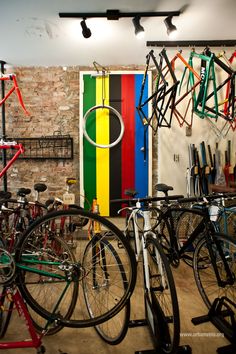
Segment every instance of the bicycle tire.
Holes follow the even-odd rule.
[[[35,273],[31,274],[28,271],[20,270],[19,288],[22,294],[27,300],[29,313],[30,313],[36,331],[41,333],[44,329],[46,335],[53,335],[60,331],[63,327],[59,322],[53,321],[49,322],[42,317],[40,311],[38,311],[39,305],[49,311],[54,305],[54,293],[56,298],[60,289],[60,285],[57,279],[54,283],[52,278]],[[45,265],[42,263],[48,260],[51,262],[54,258],[57,261],[61,259],[61,262],[75,262],[74,256],[66,242],[62,238],[55,235],[52,235],[45,246],[44,240],[35,238],[36,233],[32,233],[25,241],[20,247],[22,252],[30,254],[34,248],[34,252],[42,253],[42,262],[39,266],[39,271],[50,269],[50,271],[57,271],[57,269],[53,269],[53,264]],[[59,310],[61,315],[63,313],[64,318],[70,318],[74,310],[76,304],[78,293],[78,289],[76,281],[71,288],[71,293],[66,299],[66,303],[61,306]],[[47,246],[49,250],[45,250]],[[44,288],[48,285],[48,289]],[[44,246],[43,255],[42,250]]]
[[[195,281],[199,292],[204,302],[208,309],[211,309],[215,299],[225,297],[229,299],[235,305],[231,307],[232,312],[234,315],[234,322],[236,317],[236,262],[236,240],[227,235],[215,233],[216,234],[211,235],[212,241],[212,251],[216,260],[216,265],[222,280],[227,282],[228,279],[225,271],[225,267],[223,264],[223,258],[232,273],[232,283],[220,286],[217,281],[216,276],[211,259],[206,239],[202,238],[197,245],[194,254],[193,265]],[[232,338],[234,325],[231,322],[231,318],[226,316],[214,316],[214,323],[218,329],[224,333],[227,337]]]
[[[79,221],[79,222],[78,226],[83,227],[87,225],[88,221],[88,219],[86,218],[81,218]],[[73,208],[81,210],[82,208],[82,210],[85,209],[80,206],[76,204],[69,204],[69,208]]]
[[[84,260],[86,263],[86,258],[90,251],[91,246],[92,248],[91,253],[93,253],[94,248],[94,242],[96,242],[98,247],[103,247],[103,256],[99,265],[95,261],[92,277],[90,283],[92,287],[98,286],[96,284],[101,278],[105,286],[114,272],[115,267],[119,267],[120,274],[116,273],[116,282],[119,275],[122,279],[124,289],[127,287],[127,280],[123,264],[118,254],[110,242],[106,240],[99,241],[99,236],[95,235],[88,244],[84,253]],[[129,299],[127,303],[124,307],[117,315],[99,325],[95,326],[95,329],[100,337],[107,343],[111,345],[117,345],[123,340],[128,330],[130,315],[130,302]],[[93,296],[90,299],[89,292],[89,288],[87,278],[84,278],[83,287],[86,305],[91,317],[93,318],[94,312],[100,311],[102,306],[108,306],[108,303],[99,302],[100,306],[99,307],[95,304]],[[119,288],[115,287],[111,290],[108,284],[107,291],[111,291],[111,295],[109,301],[114,302],[119,291]],[[102,270],[97,281],[98,274],[94,272],[97,266]],[[95,259],[96,259],[96,256],[91,256]]]
[[[37,312],[46,319],[55,320],[63,326],[76,328],[81,327],[87,327],[97,325],[105,321],[114,316],[123,308],[133,292],[136,280],[136,264],[134,254],[123,234],[116,226],[106,219],[96,214],[80,209],[71,208],[66,210],[57,211],[50,213],[35,221],[22,236],[16,252],[16,258],[18,269],[19,288],[24,296],[27,303]],[[35,239],[36,235],[41,243],[46,234],[50,233],[51,239],[55,233],[61,234],[60,226],[61,218],[63,218],[64,225],[68,223],[63,230],[77,238],[77,246],[74,252],[75,262],[69,262],[67,259],[67,268],[64,267],[65,262],[58,260],[58,265],[54,276],[60,276],[62,285],[67,286],[67,292],[76,285],[77,288],[82,287],[82,279],[88,276],[92,268],[92,260],[86,264],[81,265],[86,246],[89,241],[87,228],[76,227],[76,223],[77,219],[85,218],[89,219],[88,225],[91,222],[97,222],[101,227],[101,240],[105,239],[110,240],[121,258],[125,269],[127,280],[127,287],[120,296],[115,304],[98,316],[91,319],[86,309],[83,291],[78,291],[76,304],[72,316],[68,318],[51,307],[52,308],[45,308],[45,304],[37,302],[29,292],[25,283],[25,274],[31,273],[35,266],[33,262],[30,270],[30,263],[24,259],[25,250],[28,255],[32,256],[30,253],[31,239]],[[65,296],[61,301],[60,308],[64,309],[64,305],[66,302],[66,293]],[[54,298],[54,305],[62,294],[57,293]],[[50,226],[54,222],[58,229],[51,231]],[[106,290],[100,287],[100,290],[106,299]],[[47,289],[48,296],[52,296],[50,286]],[[65,274],[67,277],[67,282],[65,285]],[[75,224],[75,228],[70,226]]]
[[[101,338],[107,343],[111,345],[116,345],[122,342],[126,335],[129,327],[129,323],[131,307],[130,304],[130,299],[128,299],[126,304],[120,312],[116,315],[115,316],[99,325],[95,326],[95,329]]]
[[[177,224],[176,227],[176,234],[177,240],[179,244],[179,247],[182,247],[184,243],[188,240],[189,237],[196,228],[198,224],[202,221],[203,216],[200,214],[193,213],[190,209],[190,211],[185,211],[181,212],[178,218]],[[192,268],[193,266],[193,258],[194,250],[199,239],[202,235],[201,233],[185,251],[181,258],[186,264]]]
[[[157,208],[156,209],[157,218],[153,232],[155,232],[157,238],[160,243],[167,258],[170,264],[174,267],[178,267],[179,263],[179,256],[177,252],[175,251],[179,248],[178,247],[175,237],[173,234],[171,223],[170,223],[168,218],[163,211]]]
[[[99,105],[91,107],[86,113],[85,112],[83,123],[83,133],[87,141],[96,147],[101,148],[109,148],[113,147],[118,144],[121,140],[123,136],[124,132],[124,123],[121,115],[116,109],[111,106],[107,105]],[[120,128],[121,128],[119,136],[116,139],[116,140],[111,143],[107,144],[101,144],[97,143],[89,137],[89,136],[86,130],[86,123],[88,118],[91,113],[100,109],[107,109],[111,111],[118,119],[120,124]]]
[[[163,251],[162,247],[158,241],[151,235],[147,235],[146,242],[146,246],[148,262],[150,289],[150,293],[148,297],[147,295],[149,292],[147,289],[145,298],[146,302],[146,308],[148,308],[148,302],[150,302],[152,307],[155,311],[155,316],[156,320],[154,320],[155,334],[155,345],[161,353],[176,353],[180,339],[180,321],[178,301],[173,275],[167,258]]]
[[[221,216],[220,214],[216,222],[217,227],[219,232],[222,233],[230,235],[233,237],[236,237],[236,206],[234,205],[232,205],[222,212]]]
[[[6,287],[4,286],[3,285],[0,297],[1,306],[0,313],[0,339],[2,339],[4,337],[9,325],[12,314],[14,303],[9,299],[7,294],[6,291]]]

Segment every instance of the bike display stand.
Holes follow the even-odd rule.
[[[141,319],[139,320],[131,320],[129,323],[129,328],[131,328],[143,326],[149,326],[149,323],[147,319]],[[191,347],[188,345],[182,345],[181,347],[180,345],[177,351],[177,354],[191,354],[192,352]],[[148,349],[150,350],[145,350],[135,351],[135,353],[133,354],[160,354],[160,351],[157,349]],[[151,328],[150,331],[153,336],[154,334]]]
[[[155,308],[155,302],[151,303],[148,297],[145,297],[145,305],[146,317],[145,319],[137,320],[131,320],[129,323],[129,328],[137,327],[142,326],[148,326],[151,335],[154,348],[155,349],[147,350],[135,351],[135,354],[160,354],[160,351],[157,346],[158,341],[158,337],[160,337],[161,333],[160,328],[164,328],[166,327],[162,316],[158,316],[159,312],[157,308]],[[182,345],[178,347],[177,354],[192,354],[192,350],[190,346],[188,345]]]
[[[212,304],[212,305],[207,315],[197,316],[199,317],[192,318],[192,323],[195,325],[201,324],[207,322],[212,322],[219,331],[223,331],[221,327],[217,325],[215,321],[218,316],[223,316],[230,315],[230,309],[222,311],[222,307],[225,303],[226,300],[227,302],[227,298],[223,297],[221,298],[216,298]],[[235,325],[232,337],[230,337],[226,336],[228,340],[229,340],[231,344],[224,346],[218,348],[217,351],[218,354],[235,354],[236,352],[236,327]]]

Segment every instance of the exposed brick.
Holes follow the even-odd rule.
[[[17,80],[23,97],[24,102],[31,115],[26,117],[18,102],[16,94],[10,96],[6,103],[6,132],[8,137],[23,137],[27,138],[53,135],[55,131],[61,131],[61,134],[69,134],[74,140],[74,160],[45,160],[41,161],[35,160],[17,160],[9,170],[7,180],[8,188],[14,195],[17,189],[23,186],[33,189],[33,185],[38,182],[43,182],[47,184],[48,190],[42,194],[42,201],[46,200],[49,196],[56,196],[61,197],[65,191],[65,182],[67,177],[76,177],[78,180],[78,184],[72,188],[77,194],[76,200],[79,201],[79,178],[80,174],[79,167],[79,112],[80,102],[79,98],[80,76],[80,71],[89,70],[94,70],[94,67],[84,67],[72,66],[65,69],[62,67],[17,67],[14,71],[17,76]],[[139,70],[145,68],[131,65],[127,67],[110,67],[109,70]],[[6,81],[6,92],[10,87],[10,83]],[[156,180],[155,171],[153,178]]]

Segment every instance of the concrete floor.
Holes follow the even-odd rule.
[[[181,344],[190,344],[193,354],[215,354],[218,347],[229,344],[227,340],[223,336],[211,323],[206,323],[195,327],[191,322],[191,318],[200,315],[206,314],[205,304],[204,306],[196,288],[191,269],[183,263],[179,268],[174,270],[174,274],[177,288],[181,315]],[[43,343],[46,348],[46,354],[93,354],[133,354],[137,352],[141,354],[143,350],[148,350],[153,348],[149,332],[147,327],[138,327],[134,328],[130,328],[126,337],[121,344],[114,346],[110,346],[102,341],[93,328],[83,329],[64,329],[56,335],[44,338]],[[139,278],[132,300],[132,314],[131,319],[144,319],[143,292],[141,277],[141,269]],[[11,323],[7,334],[5,338],[7,340],[25,338],[25,329],[22,319],[19,320],[16,316]],[[6,350],[5,348],[2,352],[8,354],[34,354],[37,352],[33,349],[22,349]]]
[[[216,353],[218,347],[224,346],[229,344],[228,340],[210,323],[194,326],[190,320],[194,317],[204,315],[208,312],[205,306],[201,299],[194,281],[192,269],[181,262],[179,268],[173,270],[177,291],[179,303],[181,320],[181,345],[189,345],[192,349],[192,354],[211,354]],[[148,328],[142,327],[130,328],[124,340],[118,346],[111,346],[102,341],[95,330],[93,328],[81,329],[73,329],[65,328],[56,335],[43,338],[43,343],[46,348],[46,354],[142,354],[142,351],[154,349]],[[144,319],[144,311],[142,273],[142,265],[140,262],[139,267],[137,284],[131,299],[131,320]],[[22,319],[18,318],[17,314],[14,314],[15,318],[11,322],[9,329],[4,340],[19,340],[19,338],[26,338],[27,333]],[[9,350],[3,349],[1,353],[12,354],[36,354],[35,349],[19,349]],[[123,222],[120,218],[116,223],[123,230]]]

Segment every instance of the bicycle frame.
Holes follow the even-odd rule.
[[[211,220],[213,224],[216,231],[217,232],[222,232],[225,234],[231,234],[229,233],[228,222],[228,218],[232,213],[236,215],[236,205],[227,207],[225,204],[225,201],[223,196],[218,203],[213,205],[212,206],[210,212],[211,216]],[[221,218],[223,222],[223,231],[221,228],[222,225],[219,224],[219,219]]]
[[[0,172],[0,178],[2,178],[2,177],[16,160],[20,155],[24,153],[24,148],[22,144],[18,144],[15,142],[6,142],[0,141],[0,149],[5,149],[3,150],[11,149],[15,149],[17,150],[13,156],[8,162],[4,168]]]
[[[203,206],[202,211],[197,208],[185,208],[171,207],[166,209],[163,213],[164,217],[167,219],[171,226],[171,248],[178,254],[179,258],[183,258],[185,253],[201,233],[206,230],[204,234],[206,241],[211,260],[215,273],[217,281],[219,286],[224,286],[225,282],[222,281],[217,265],[217,261],[214,256],[212,240],[211,233],[214,229],[209,217],[207,206]],[[190,212],[193,214],[201,216],[202,218],[201,220],[183,245],[184,246],[178,246],[177,238],[174,232],[173,233],[174,228],[174,224],[173,215],[176,212]],[[225,270],[228,275],[227,278],[229,282],[232,281],[232,274],[225,259],[225,256],[222,254],[221,249],[218,244],[214,243],[215,244],[225,267]]]
[[[9,81],[9,80],[13,81],[13,86],[4,97],[0,101],[0,106],[4,103],[15,90],[18,98],[18,100],[26,115],[30,115],[30,113],[26,110],[22,97],[20,90],[17,83],[16,76],[15,74],[7,74],[9,75],[4,75],[0,76],[0,81]]]
[[[144,126],[150,126],[156,135],[158,127],[166,127],[170,128],[171,126],[173,111],[173,107],[179,82],[177,80],[168,58],[164,49],[160,54],[160,63],[158,64],[155,56],[153,50],[150,51],[146,58],[146,66],[143,80],[141,90],[138,106],[136,108],[138,112],[140,118]],[[148,69],[150,65],[150,58],[153,62],[157,73],[156,83],[155,86],[154,93],[143,102],[143,97],[144,87],[147,75]],[[150,118],[146,117],[143,107],[149,103],[150,100],[152,103],[152,112]],[[168,86],[168,83],[165,78],[168,73],[170,73],[173,82],[172,86]],[[167,120],[166,115],[167,111],[170,107],[171,110],[170,115]],[[164,60],[166,64],[163,68],[163,60]]]
[[[135,207],[127,207],[120,210],[131,209],[132,211],[129,216],[127,224],[127,228],[132,219],[133,223],[135,240],[135,251],[136,261],[138,262],[141,252],[143,253],[144,271],[145,275],[144,280],[145,278],[145,287],[149,293],[150,291],[150,282],[148,264],[147,253],[145,243],[146,238],[149,234],[155,239],[157,239],[155,234],[152,230],[150,219],[150,211],[147,207],[141,208],[141,203],[137,202]],[[139,236],[139,228],[137,222],[139,216],[143,217],[144,225],[141,238]],[[163,271],[161,262],[159,260],[159,255],[157,254],[156,256],[160,269],[162,279],[162,283],[165,284],[165,278],[163,275]]]
[[[28,339],[20,341],[10,342],[0,342],[0,350],[12,349],[21,348],[34,348],[38,349],[42,346],[42,341],[43,333],[40,335],[38,335],[34,327],[26,305],[19,291],[16,287],[9,287],[7,291],[7,295],[11,297],[11,301],[13,301],[16,307],[16,308],[20,318],[21,317],[25,320],[26,326],[31,338],[31,340]]]
[[[181,61],[184,65],[185,66],[181,81],[180,82],[179,92],[180,92],[183,82],[185,74],[188,68],[189,74],[189,76],[187,84],[187,89],[185,93],[175,101],[173,109],[173,113],[177,120],[181,128],[185,122],[188,127],[192,127],[193,121],[193,107],[192,108],[191,116],[188,122],[187,119],[187,114],[189,110],[190,103],[192,102],[192,107],[193,105],[195,91],[197,87],[200,83],[201,82],[201,78],[199,75],[193,68],[184,58],[179,51],[171,61],[171,65],[174,72],[175,68],[175,63],[177,59],[180,59]],[[183,116],[177,108],[177,106],[190,94],[191,94],[191,96],[188,102],[184,115]],[[197,80],[195,83],[194,80],[194,76]],[[190,88],[188,87],[189,85],[190,83]]]

